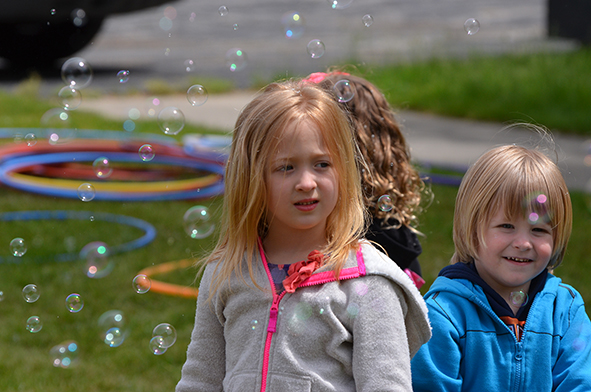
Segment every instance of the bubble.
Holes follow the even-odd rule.
[[[65,341],[55,346],[50,349],[50,356],[52,363],[54,367],[69,368],[77,364],[79,353],[79,347],[77,342],[71,340],[69,341]]]
[[[93,200],[96,194],[96,193],[95,189],[93,185],[89,183],[83,183],[78,187],[77,192],[78,196],[81,201],[88,202]]]
[[[307,51],[311,58],[319,58],[323,56],[325,51],[325,46],[323,42],[317,39],[312,39],[307,45]]]
[[[246,66],[247,62],[247,58],[245,53],[241,49],[237,48],[232,48],[226,52],[225,59],[226,65],[230,70],[231,72],[242,71]]]
[[[25,138],[24,138],[28,146],[30,147],[34,146],[37,142],[37,138],[35,134],[33,133],[29,133],[25,135]]]
[[[133,132],[135,129],[135,122],[132,120],[125,120],[123,124],[123,129],[128,132]]]
[[[117,78],[119,82],[120,83],[124,83],[128,82],[129,78],[130,72],[129,70],[121,70],[117,72]]]
[[[84,302],[80,295],[81,294],[73,293],[66,297],[65,303],[67,308],[69,312],[74,313],[81,311],[84,306]]]
[[[151,352],[155,355],[160,355],[164,354],[167,350],[167,348],[162,346],[163,340],[164,339],[160,336],[156,336],[152,337],[149,343],[149,345]]]
[[[192,239],[202,239],[207,237],[213,233],[215,226],[207,207],[197,205],[190,208],[186,211],[183,217],[184,230]]]
[[[77,109],[80,105],[82,101],[81,93],[76,89],[70,86],[62,87],[58,93],[58,97],[60,98],[62,106],[65,110],[73,110]]]
[[[236,31],[238,30],[239,26],[236,22],[234,25],[233,23],[233,30]]]
[[[107,157],[99,157],[94,160],[93,164],[93,168],[95,175],[99,178],[107,178],[112,174],[113,170]]]
[[[133,120],[137,120],[139,119],[141,115],[140,111],[136,108],[131,108],[128,112],[128,114],[129,118]]]
[[[391,211],[393,208],[393,203],[391,197],[388,195],[383,195],[378,198],[377,205],[380,210],[386,212]]]
[[[41,321],[39,316],[32,316],[27,319],[26,324],[26,330],[32,333],[36,333],[40,331],[42,329],[43,325],[42,321]]]
[[[359,313],[359,305],[353,303],[349,305],[346,310],[350,318],[355,318]]]
[[[167,323],[161,323],[154,328],[152,333],[152,337],[160,337],[159,344],[162,348],[168,348],[172,346],[176,342],[177,336],[176,330],[171,324]]]
[[[176,19],[177,15],[177,11],[175,8],[171,6],[167,6],[164,10],[163,12],[164,16],[165,16],[172,20]]]
[[[228,15],[229,11],[227,6],[223,6],[223,5],[218,8],[218,14],[219,12],[220,16],[224,16]]]
[[[514,306],[518,306],[522,307],[525,306],[528,302],[528,295],[526,292],[522,291],[514,291],[510,293],[510,298],[511,302]]]
[[[87,24],[87,20],[88,21],[86,12],[82,9],[77,8],[79,9],[74,9],[71,14],[72,23],[77,27],[81,27]]]
[[[93,241],[84,246],[80,252],[80,259],[85,260],[85,271],[87,276],[91,278],[101,278],[109,274],[114,269],[114,265],[110,257],[110,249],[106,243],[99,241]]]
[[[69,86],[76,89],[81,89],[88,86],[91,82],[93,78],[93,71],[89,64],[82,57],[73,57],[64,62],[61,69],[61,76],[65,83]]]
[[[23,288],[22,292],[23,298],[24,298],[26,302],[31,303],[35,302],[39,299],[40,295],[38,288],[35,284],[28,284]]]
[[[281,22],[283,27],[285,36],[289,39],[293,39],[300,38],[303,34],[305,30],[305,26],[304,19],[298,12],[290,11],[283,14],[281,18]]]
[[[165,16],[160,19],[159,24],[160,28],[164,31],[168,31],[172,29],[173,23],[171,19]]]
[[[354,0],[327,0],[330,5],[332,9],[344,9],[350,6],[353,1]]]
[[[539,193],[534,193],[529,195],[524,199],[523,206],[526,213],[526,217],[529,223],[533,225],[551,222],[551,213],[550,213],[548,200],[546,195]]]
[[[155,153],[153,147],[149,144],[144,144],[139,148],[138,153],[142,161],[147,162],[145,161],[150,161],[155,158]]]
[[[469,35],[474,35],[478,32],[480,28],[480,24],[478,20],[474,18],[468,18],[464,23],[464,28],[465,32]]]
[[[164,133],[170,135],[175,135],[179,133],[183,128],[185,124],[185,117],[181,110],[175,107],[167,107],[161,110],[158,116],[158,120],[159,126]]]
[[[128,335],[126,319],[123,313],[119,310],[109,310],[101,315],[99,318],[98,323],[100,333],[99,335],[102,341],[110,347],[119,347],[125,340]]]
[[[188,59],[184,61],[184,65],[186,72],[193,72],[195,69],[195,64],[193,60],[189,59]]]
[[[372,25],[374,20],[372,16],[369,14],[367,14],[362,17],[362,22],[365,27],[368,27]]]
[[[192,106],[201,106],[207,101],[208,97],[208,93],[206,89],[201,85],[197,84],[190,87],[187,91],[187,98],[189,102]]]
[[[342,79],[336,82],[333,88],[334,88],[335,93],[339,102],[348,102],[354,98],[355,93],[351,85],[349,80]]]
[[[12,239],[9,245],[10,249],[10,253],[14,256],[18,257],[22,257],[26,252],[27,250],[27,246],[23,238],[18,237],[13,239]]]
[[[50,10],[50,13],[52,16],[56,14],[56,9],[54,8]]]
[[[142,294],[147,293],[150,289],[151,285],[151,281],[149,277],[143,274],[137,274],[139,275],[135,276],[132,282],[132,285],[134,289],[137,293]]]
[[[363,296],[368,293],[369,289],[369,286],[366,284],[362,282],[359,282],[359,283],[355,285],[355,290],[358,295]]]
[[[252,320],[250,324],[250,328],[253,330],[255,330],[256,329],[258,325],[258,321],[256,320]]]
[[[0,290],[0,302],[2,302],[5,298],[4,292]]]

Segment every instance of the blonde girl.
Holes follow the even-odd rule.
[[[364,214],[353,134],[343,113],[328,94],[313,84],[291,81],[270,84],[243,109],[237,121],[226,171],[226,188],[220,241],[207,261],[201,282],[194,329],[177,391],[305,391],[410,390],[410,358],[431,335],[425,307],[418,292],[406,275],[372,246],[360,240],[364,227]]]

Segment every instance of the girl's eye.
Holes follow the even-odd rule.
[[[293,166],[291,165],[285,164],[287,165],[280,166],[278,169],[278,171],[284,171],[282,172],[288,171],[293,169]]]
[[[537,227],[533,228],[533,231],[537,233],[548,234],[552,233],[551,232],[551,229],[547,229],[542,227]]]
[[[322,168],[326,168],[330,166],[330,163],[328,162],[321,162],[316,165]]]
[[[509,223],[504,223],[500,225],[500,227],[505,229],[509,229],[513,228],[513,225]]]

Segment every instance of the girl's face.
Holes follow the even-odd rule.
[[[552,228],[550,224],[541,220],[537,223],[533,224],[523,216],[511,218],[506,218],[504,212],[504,206],[500,206],[483,230],[483,237],[486,245],[480,245],[475,260],[475,265],[480,276],[510,304],[511,291],[523,291],[527,293],[531,280],[543,271],[547,266],[553,253],[553,241]]]
[[[312,122],[306,120],[297,125],[291,124],[283,132],[280,141],[270,161],[269,167],[265,169],[265,179],[267,187],[267,214],[269,221],[268,233],[281,234],[286,241],[294,240],[298,234],[305,230],[307,234],[315,234],[324,240],[327,218],[335,208],[338,198],[338,174],[333,164],[330,154],[316,125]]]

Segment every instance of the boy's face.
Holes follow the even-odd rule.
[[[553,241],[552,228],[550,224],[541,220],[533,224],[523,216],[506,218],[504,212],[504,206],[500,206],[483,230],[483,237],[486,245],[479,246],[475,260],[475,266],[480,276],[498,293],[510,304],[511,292],[519,291],[528,292],[530,281],[539,274],[547,267],[553,252]]]

